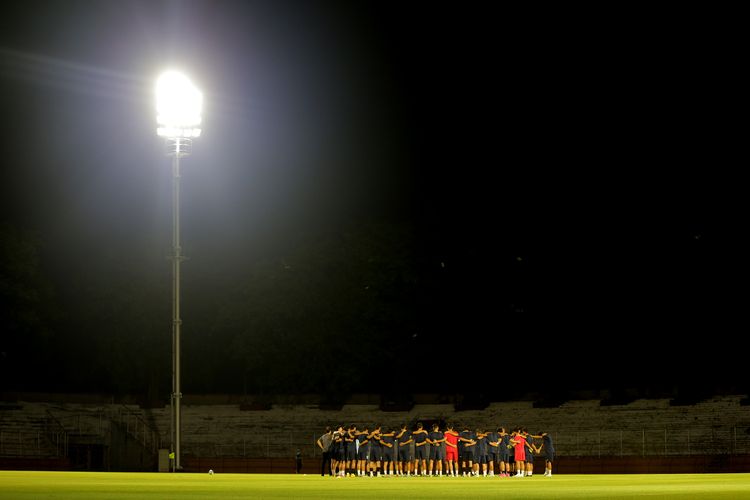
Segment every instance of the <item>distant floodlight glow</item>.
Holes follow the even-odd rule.
[[[185,75],[174,71],[167,71],[161,75],[157,81],[156,90],[157,124],[161,126],[157,129],[158,135],[168,137],[199,137],[201,129],[197,126],[203,121],[201,116],[203,100],[202,94]]]

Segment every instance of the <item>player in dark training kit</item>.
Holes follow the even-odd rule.
[[[380,443],[382,446],[381,458],[383,470],[383,475],[388,475],[393,476],[394,472],[394,458],[395,432],[386,430],[381,436]]]
[[[431,446],[429,464],[429,475],[437,475],[442,476],[442,464],[445,457],[443,444],[445,441],[444,433],[439,430],[439,426],[436,422],[428,436],[428,441]]]
[[[544,453],[545,459],[545,471],[544,476],[548,477],[552,477],[552,466],[554,459],[555,451],[551,436],[546,432],[542,432],[538,434],[541,436],[542,442],[541,449]]]
[[[413,443],[412,434],[408,429],[406,424],[403,424],[400,432],[395,436],[398,441],[398,471],[399,475],[407,476],[411,474],[412,470],[412,463],[413,459],[411,449],[411,443]]]
[[[412,434],[412,438],[414,439],[415,449],[414,471],[416,475],[418,468],[421,465],[420,471],[423,476],[427,475],[426,465],[427,461],[427,441],[428,435],[427,431],[423,429],[422,423],[417,423],[417,429]]]

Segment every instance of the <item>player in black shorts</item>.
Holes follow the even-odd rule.
[[[474,467],[475,469],[474,475],[477,476],[481,474],[486,477],[487,474],[488,450],[486,435],[482,429],[477,429],[475,434],[477,443],[475,447]]]
[[[427,458],[427,447],[426,449],[428,435],[427,431],[423,429],[423,425],[421,422],[417,424],[417,429],[411,434],[415,444],[415,450],[414,471],[416,475],[419,467],[421,465],[420,471],[423,476],[427,476],[426,464]]]
[[[525,470],[526,468],[526,476],[530,477],[533,475],[534,455],[538,450],[535,445],[532,437],[525,428],[522,431],[522,435],[526,441],[525,447],[526,455]]]
[[[355,475],[357,457],[356,452],[356,440],[357,430],[356,425],[352,424],[345,435],[344,440],[346,444],[346,454],[345,458],[346,462],[346,475],[351,476]]]
[[[334,434],[332,462],[332,468],[336,477],[342,477],[345,475],[346,461],[345,462],[346,454],[346,447],[344,437],[345,432],[343,426],[339,426],[337,431]]]
[[[498,432],[499,437],[498,446],[499,474],[503,477],[510,477],[510,471],[510,439],[509,435],[504,427],[499,427]]]
[[[460,434],[459,441],[464,443],[463,452],[463,456],[461,460],[461,464],[463,471],[463,476],[466,476],[468,471],[470,476],[473,472],[473,465],[476,442],[474,433],[468,429],[466,425],[464,429]]]
[[[370,448],[369,435],[369,430],[366,425],[361,431],[357,433],[357,444],[358,442],[357,451],[357,476],[366,476],[366,471],[367,461],[369,457]]]
[[[444,433],[439,430],[439,426],[436,422],[428,436],[428,441],[431,446],[429,464],[429,474],[442,476],[442,465],[445,458],[445,452],[443,443],[445,442]]]
[[[394,475],[394,456],[395,432],[386,430],[381,435],[380,443],[382,446],[381,458],[383,470],[383,475]]]
[[[381,462],[382,447],[380,442],[381,434],[381,429],[379,425],[376,425],[373,431],[369,434],[370,446],[369,464],[368,466],[371,478],[373,476],[373,472],[376,471],[378,476],[380,476],[380,472],[378,469],[380,468]]]
[[[403,424],[400,431],[396,436],[398,443],[398,471],[399,475],[407,476],[411,474],[412,463],[413,459],[411,451],[411,444],[413,443],[412,434],[408,429],[406,424]]]
[[[499,458],[498,451],[499,437],[498,432],[494,431],[489,431],[487,434],[486,439],[488,446],[488,461],[489,475],[494,477],[495,473],[495,464],[498,463],[497,469],[499,475]]]
[[[541,449],[544,453],[545,461],[545,471],[544,476],[551,477],[552,475],[552,466],[555,456],[555,451],[552,439],[550,435],[546,432],[540,432],[539,435],[541,436],[542,442]]]

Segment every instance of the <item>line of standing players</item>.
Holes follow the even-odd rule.
[[[325,474],[327,467],[330,474],[337,477],[372,476],[443,476],[485,476],[518,477],[531,476],[533,472],[534,454],[543,455],[545,459],[545,476],[551,477],[554,457],[554,448],[550,434],[543,432],[531,436],[524,428],[516,428],[509,434],[503,426],[495,431],[484,432],[481,428],[471,432],[466,426],[460,433],[449,422],[443,432],[436,423],[430,432],[424,429],[422,423],[418,423],[415,430],[408,430],[406,423],[398,430],[383,429],[379,426],[359,428],[351,424],[346,430],[342,425],[335,431],[328,430],[318,441],[318,445],[323,451],[324,461],[321,474]],[[329,468],[326,462],[330,460]]]

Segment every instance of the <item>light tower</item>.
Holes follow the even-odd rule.
[[[166,138],[167,155],[172,157],[173,191],[173,229],[172,233],[173,251],[171,258],[173,274],[172,291],[172,365],[171,428],[172,451],[174,455],[173,470],[181,470],[181,427],[180,404],[182,395],[180,385],[180,334],[182,322],[180,312],[180,265],[183,258],[180,243],[180,158],[190,155],[192,147],[192,139],[200,136],[201,130],[200,126],[203,100],[202,94],[185,75],[175,71],[167,71],[158,78],[156,86],[157,134]]]

